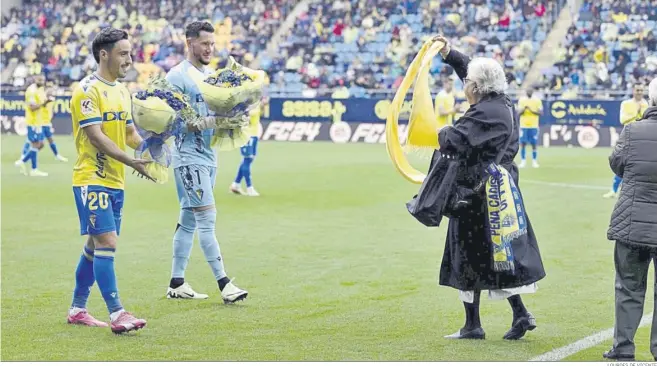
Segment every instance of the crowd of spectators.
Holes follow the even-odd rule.
[[[556,51],[557,61],[551,69],[545,70],[543,84],[555,91],[571,94],[584,93],[599,97],[608,96],[615,92],[625,92],[632,89],[633,85],[639,83],[646,85],[657,73],[657,0],[585,0],[580,10],[575,23],[568,31],[566,37]]]
[[[190,19],[207,19],[214,25],[217,50],[211,66],[216,67],[227,60],[229,54],[235,57],[237,61],[249,64],[265,46],[293,7],[293,1],[274,0],[102,0],[25,0],[20,7],[12,9],[7,16],[3,16],[2,49],[3,86],[25,88],[28,76],[45,72],[48,80],[65,88],[79,81],[96,66],[90,49],[91,42],[96,33],[106,25],[127,30],[131,36],[134,66],[126,78],[129,85],[139,84],[149,79],[151,75],[166,72],[184,58],[184,24]]]
[[[388,93],[399,85],[407,68],[420,46],[427,38],[440,33],[450,38],[456,47],[469,54],[494,57],[504,64],[512,85],[520,85],[533,59],[555,20],[562,1],[521,0],[329,0],[313,0],[308,11],[299,15],[294,26],[285,36],[274,57],[264,57],[261,65],[270,73],[272,84],[270,90],[273,96],[302,94],[306,96],[364,97],[373,95],[378,90]],[[436,59],[432,71],[438,84],[441,78],[453,75],[450,68]]]
[[[101,28],[109,25],[127,30],[132,40],[134,65],[125,80],[130,87],[142,86],[152,75],[166,72],[184,58],[184,24],[191,19],[207,19],[215,26],[216,53],[210,67],[222,67],[230,54],[246,66],[254,62],[268,72],[270,79],[269,96],[300,96],[311,97],[332,96],[336,98],[365,97],[392,93],[399,86],[407,68],[422,43],[434,34],[445,34],[455,47],[471,55],[494,57],[504,65],[512,89],[520,85],[565,2],[538,0],[311,0],[308,9],[297,15],[290,29],[285,28],[273,52],[267,52],[267,46],[299,1],[289,0],[24,0],[21,7],[12,9],[3,19],[1,56],[3,88],[12,87],[24,89],[31,75],[45,72],[48,80],[67,91],[96,67],[90,48],[91,40]],[[575,23],[557,52],[557,63],[544,73],[543,85],[555,91],[590,90],[627,90],[635,83],[644,82],[657,71],[657,0],[585,0]],[[452,70],[437,57],[432,67],[433,85],[438,88],[445,78],[454,78]],[[455,81],[457,92],[461,87],[460,82]]]

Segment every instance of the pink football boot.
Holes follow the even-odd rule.
[[[106,323],[96,319],[88,313],[86,309],[83,309],[74,314],[69,313],[66,321],[70,324],[83,325],[93,327],[106,327],[110,326]]]
[[[114,334],[119,334],[133,330],[137,330],[142,328],[146,326],[146,320],[134,317],[130,312],[122,311],[116,318],[111,321],[111,329]]]

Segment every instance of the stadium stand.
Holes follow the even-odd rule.
[[[398,85],[419,44],[432,34],[441,33],[455,40],[455,46],[471,54],[495,57],[504,63],[512,86],[520,85],[564,1],[518,0],[475,0],[471,1],[459,0],[398,1],[388,0],[312,0],[308,9],[297,17],[272,58],[265,51],[268,42],[298,2],[282,0],[223,0],[210,3],[198,0],[177,0],[126,0],[85,2],[81,0],[45,1],[25,0],[21,8],[15,8],[3,19],[2,76],[3,87],[25,88],[27,76],[45,71],[50,82],[66,87],[76,83],[95,67],[89,48],[90,41],[100,28],[107,25],[128,29],[134,44],[134,66],[126,79],[130,87],[136,88],[153,74],[166,71],[182,59],[184,50],[183,22],[191,18],[209,19],[216,27],[217,54],[212,63],[213,67],[221,66],[229,54],[247,65],[260,56],[258,65],[268,71],[271,79],[271,96],[331,96],[344,98],[371,96],[378,90],[390,91]],[[437,80],[453,73],[437,59],[432,70]]]
[[[577,21],[571,28],[557,51],[557,61],[552,69],[546,71],[542,83],[555,91],[576,92],[602,97],[606,96],[608,91],[629,91],[632,85],[639,83],[647,84],[657,70],[657,0],[632,0],[628,1],[608,0],[585,0],[579,12]]]
[[[557,16],[563,2],[531,1],[478,0],[470,1],[460,0],[403,1],[381,0],[322,0],[313,2],[308,11],[301,14],[288,34],[276,57],[263,59],[263,66],[272,77],[271,96],[289,96],[301,93],[308,97],[320,96],[355,97],[370,97],[374,90],[389,90],[397,87],[421,43],[433,34],[441,33],[454,40],[455,46],[473,55],[495,57],[505,65],[509,78],[514,86],[520,84],[542,42]],[[436,60],[431,73],[438,77],[452,75],[450,68]]]
[[[152,74],[166,71],[182,60],[184,51],[184,22],[194,18],[208,19],[215,25],[217,50],[212,66],[217,67],[221,61],[225,62],[229,53],[240,62],[250,63],[259,50],[263,48],[291,9],[293,2],[278,0],[224,0],[209,2],[198,0],[152,0],[84,1],[80,0],[36,1],[23,1],[23,7],[12,9],[7,16],[3,16],[2,46],[3,90],[10,86],[24,89],[27,76],[45,71],[48,80],[64,87],[81,80],[95,65],[90,50],[90,44],[93,37],[102,27],[110,25],[128,30],[132,39],[134,51],[133,57],[134,65],[126,79],[130,86],[146,81]]]

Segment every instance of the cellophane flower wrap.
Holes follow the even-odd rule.
[[[159,76],[152,79],[145,90],[135,93],[132,104],[132,114],[133,120],[143,141],[135,150],[135,157],[139,159],[145,159],[154,161],[147,165],[147,171],[158,183],[165,184],[168,180],[168,168],[171,164],[172,156],[171,150],[167,142],[172,137],[180,133],[186,125],[200,118],[183,94],[177,92],[167,80]]]
[[[197,85],[210,111],[217,119],[214,134],[211,145],[222,151],[237,149],[244,145],[252,135],[250,124],[249,112],[260,106],[266,75],[263,70],[255,70],[242,66],[230,57],[227,67],[219,70],[209,76],[204,76],[199,73],[191,72],[190,75]]]

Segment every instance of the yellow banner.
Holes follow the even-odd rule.
[[[386,123],[386,143],[387,151],[395,167],[403,177],[413,183],[421,184],[427,175],[419,171],[412,166],[405,155],[405,151],[424,148],[437,149],[438,145],[437,135],[438,123],[434,110],[428,83],[430,67],[433,59],[446,44],[432,39],[425,42],[408,69],[404,78],[389,108]],[[414,80],[416,80],[413,95],[412,106],[407,137],[403,147],[400,140],[398,123],[399,117],[407,92]]]

